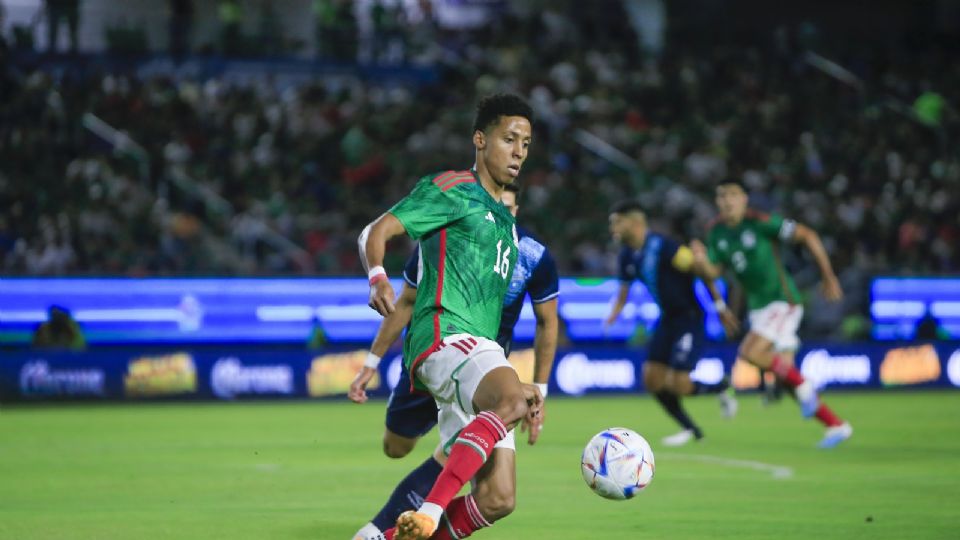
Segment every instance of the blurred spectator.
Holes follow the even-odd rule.
[[[332,36],[332,55],[335,60],[342,62],[354,62],[357,58],[357,23],[354,11],[354,3],[350,0],[336,0],[335,5],[334,26]]]
[[[51,306],[48,311],[48,320],[40,325],[35,332],[32,339],[32,346],[36,349],[49,349],[84,350],[86,346],[86,341],[77,323],[72,317],[69,311],[59,306]]]
[[[403,29],[406,24],[401,3],[397,1],[391,2],[384,0],[374,0],[370,9],[370,16],[372,27],[372,50],[371,55],[374,63],[389,64],[402,64],[406,54],[406,47]]]
[[[311,330],[307,338],[306,347],[310,350],[322,350],[328,343],[327,337],[320,320],[318,317],[314,316],[312,321]]]
[[[220,26],[220,30],[221,52],[226,55],[237,55],[243,53],[243,36],[241,26],[243,19],[243,8],[240,3],[240,0],[219,0],[218,7],[218,15]]]
[[[266,78],[246,82],[108,71],[73,80],[28,70],[0,89],[10,96],[0,103],[0,208],[7,209],[0,224],[0,265],[7,273],[156,273],[356,274],[355,238],[370,216],[383,211],[382,201],[398,199],[422,173],[464,165],[472,149],[460,134],[469,133],[471,110],[480,94],[509,89],[529,96],[538,116],[537,138],[520,179],[528,195],[527,221],[554,250],[561,272],[610,276],[612,269],[605,215],[612,201],[642,193],[660,206],[664,229],[681,238],[697,237],[713,213],[713,184],[724,174],[743,178],[760,210],[775,210],[810,224],[821,233],[850,300],[842,306],[812,310],[808,333],[864,332],[849,313],[864,313],[872,274],[960,272],[960,153],[939,141],[958,136],[952,105],[960,102],[960,71],[948,48],[913,49],[909,44],[865,44],[852,50],[840,43],[834,56],[859,66],[864,83],[877,94],[858,94],[805,63],[801,42],[813,40],[812,29],[781,28],[769,36],[733,41],[706,36],[672,40],[659,57],[643,57],[619,1],[582,18],[575,2],[548,2],[541,8],[506,2],[498,20],[483,31],[448,31],[437,26],[428,1],[411,14],[407,59],[432,68],[437,80],[423,84],[339,74],[289,85]],[[315,0],[318,50],[328,58],[354,62],[358,32],[352,1]],[[103,149],[82,126],[87,111],[131,137],[149,153],[151,169],[145,177],[128,155]],[[820,279],[810,261],[787,249],[784,259],[807,289]],[[278,248],[277,237],[303,249],[307,262]],[[940,122],[936,131],[917,121],[916,109]],[[383,2],[379,31],[389,33],[387,2]],[[817,47],[826,47],[828,33],[816,31]],[[939,89],[936,97],[913,101],[931,88]]]
[[[170,10],[169,37],[170,54],[176,61],[180,61],[191,51],[191,34],[193,26],[193,19],[194,11],[193,0],[170,0],[169,4]]]
[[[922,318],[918,320],[914,337],[915,340],[924,341],[945,340],[950,339],[949,333],[940,325],[938,320],[928,310]]]
[[[316,53],[318,58],[323,59],[331,58],[334,54],[336,38],[335,34],[336,30],[337,4],[336,0],[313,0],[311,7],[314,19],[315,31],[315,39]]]
[[[80,3],[79,0],[46,0],[46,11],[48,30],[48,52],[56,53],[59,40],[59,32],[61,23],[66,23],[69,39],[70,53],[76,53],[78,49],[78,38]]]

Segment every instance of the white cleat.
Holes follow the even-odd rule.
[[[847,422],[845,422],[838,426],[827,428],[826,432],[823,438],[820,442],[818,446],[823,449],[829,449],[835,447],[852,436],[853,431],[852,426]]]
[[[666,437],[662,439],[662,445],[669,447],[679,447],[687,444],[692,440],[700,439],[694,431],[695,430],[687,429]]]
[[[723,418],[731,419],[731,418],[735,417],[739,406],[738,401],[734,395],[733,391],[728,389],[717,396],[721,407],[721,413]]]
[[[385,540],[385,536],[383,534],[372,522],[368,522],[365,526],[360,529],[354,536],[353,540]]]

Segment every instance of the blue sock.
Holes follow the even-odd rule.
[[[693,381],[693,385],[694,389],[691,395],[718,394],[726,390],[729,385],[724,383],[714,384],[708,384],[696,381]]]
[[[417,509],[433,487],[436,479],[442,471],[442,467],[431,455],[420,465],[406,476],[396,487],[387,502],[379,512],[372,520],[373,524],[382,531],[386,530],[395,525],[396,520],[403,511]]]
[[[694,389],[692,393],[694,395],[709,394],[718,394],[726,390],[730,385],[730,381],[728,377],[724,377],[719,383],[713,384],[708,384],[697,381],[692,381]],[[763,379],[761,376],[761,382]]]

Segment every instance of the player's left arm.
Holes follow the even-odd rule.
[[[405,282],[399,298],[395,306],[395,311],[382,319],[363,366],[352,381],[348,394],[349,399],[357,403],[367,402],[366,387],[377,373],[380,360],[386,353],[391,345],[399,338],[403,329],[410,321],[415,303],[417,291],[416,287]]]
[[[799,223],[794,223],[791,238],[794,242],[802,244],[810,252],[821,272],[823,293],[826,299],[830,301],[839,301],[844,296],[838,279],[833,269],[828,255],[818,234],[811,228]]]
[[[555,296],[553,299],[533,304],[533,309],[536,321],[534,344],[535,365],[534,370],[534,383],[541,386],[541,392],[546,395],[545,387],[548,384],[557,348],[559,323],[558,314],[558,301]]]
[[[736,316],[728,307],[715,283],[716,274],[715,269],[705,257],[696,257],[693,248],[681,244],[675,253],[671,261],[672,266],[680,272],[691,273],[702,280],[710,294],[719,317],[728,336],[733,338],[739,330],[739,321]]]
[[[534,341],[534,385],[539,388],[541,395],[545,398],[556,353],[559,321],[558,320],[558,300],[554,298],[546,301],[532,304],[536,320],[536,327]],[[541,407],[539,415],[529,418],[525,423],[529,429],[528,443],[532,445],[536,443],[545,421],[546,411],[545,407]]]
[[[557,349],[559,323],[558,310],[559,280],[555,262],[548,251],[544,251],[540,261],[534,270],[528,283],[527,291],[530,296],[536,322],[534,342],[534,369],[533,382],[539,389],[542,396],[546,397],[548,386]],[[531,419],[528,443],[535,444],[545,420],[545,408],[542,408],[539,417]]]

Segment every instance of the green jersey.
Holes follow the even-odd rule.
[[[504,298],[517,257],[517,236],[514,218],[507,208],[490,196],[473,171],[448,171],[422,177],[411,193],[389,210],[403,225],[410,237],[419,241],[420,259],[417,294],[410,325],[404,345],[404,366],[411,371],[449,335],[463,333],[495,340],[498,333]]]
[[[792,239],[796,229],[796,222],[774,214],[766,214],[750,210],[738,225],[731,227],[721,222],[715,223],[710,229],[707,243],[709,260],[716,264],[721,264],[733,270],[737,279],[746,290],[749,310],[760,309],[776,301],[783,301],[793,304],[800,304],[801,297],[792,278],[786,271],[780,256],[780,242]]]

